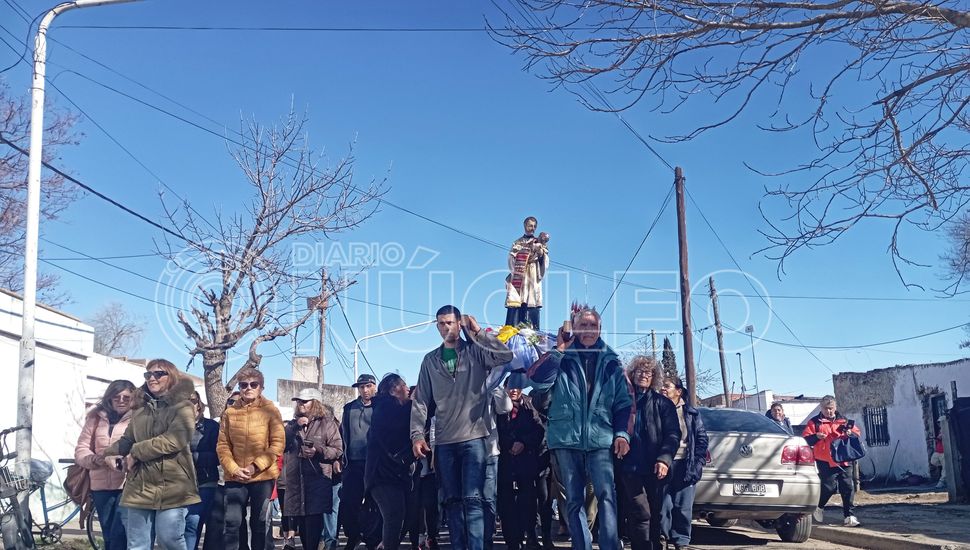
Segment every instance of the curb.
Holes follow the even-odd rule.
[[[917,535],[916,536],[896,533],[880,533],[858,528],[832,527],[817,524],[812,526],[811,538],[827,542],[860,548],[878,550],[965,550],[970,549],[970,545],[937,539],[933,539]]]

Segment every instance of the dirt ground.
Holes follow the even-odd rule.
[[[884,534],[921,535],[929,538],[963,544],[970,544],[970,504],[947,504],[947,493],[937,491],[931,487],[907,487],[885,490],[878,488],[871,491],[859,491],[855,497],[856,515],[861,523],[861,529]],[[840,524],[842,519],[840,498],[835,495],[826,507],[825,523],[832,525]]]

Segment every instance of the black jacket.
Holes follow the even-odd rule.
[[[670,480],[676,486],[688,487],[695,484],[700,480],[706,460],[709,442],[707,433],[698,410],[687,404],[683,404],[684,414],[687,430],[687,446],[685,459],[686,464],[684,480]]]
[[[500,455],[507,455],[515,442],[521,442],[525,448],[522,454],[528,454],[536,456],[540,455],[544,449],[545,428],[539,414],[533,406],[531,400],[528,396],[523,395],[518,405],[513,404],[513,412],[497,416],[497,426],[499,441]]]
[[[401,405],[396,398],[387,395],[376,395],[372,401],[373,414],[368,434],[365,470],[365,486],[367,490],[377,485],[396,485],[409,489],[414,460],[410,436],[410,413],[412,404],[410,400]]]
[[[366,445],[369,429],[372,421],[373,407],[373,400],[371,406],[365,406],[360,397],[344,405],[342,419],[340,425],[340,433],[344,448],[344,460],[349,461],[363,461],[366,457]]]
[[[635,408],[634,429],[631,435],[630,451],[621,462],[624,471],[644,475],[652,475],[656,462],[662,462],[669,466],[677,450],[682,436],[675,406],[670,400],[651,389],[646,391],[637,390],[635,398]]]
[[[216,451],[216,444],[218,440],[219,428],[219,423],[211,419],[204,418],[196,423],[196,428],[191,440],[190,447],[199,487],[207,483],[219,482],[219,461]]]

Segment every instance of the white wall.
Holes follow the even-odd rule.
[[[890,445],[868,448],[867,457],[861,460],[860,467],[863,475],[883,477],[889,474],[892,479],[898,479],[907,472],[926,477],[930,475],[928,457],[927,428],[924,422],[923,398],[926,393],[920,393],[920,389],[931,391],[936,388],[947,395],[947,409],[953,405],[953,396],[951,390],[951,381],[956,381],[959,393],[970,394],[970,359],[950,364],[937,364],[910,366],[887,371],[887,375],[894,375],[892,403],[886,405]],[[863,412],[851,410],[851,417],[855,419],[861,430],[865,430]]]

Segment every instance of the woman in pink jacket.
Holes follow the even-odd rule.
[[[125,478],[124,460],[120,457],[101,457],[101,452],[124,434],[131,416],[132,400],[136,387],[129,380],[116,380],[109,384],[100,402],[88,412],[75,449],[75,462],[89,471],[92,496],[102,531],[106,550],[126,549],[126,533],[121,518],[120,499]]]

